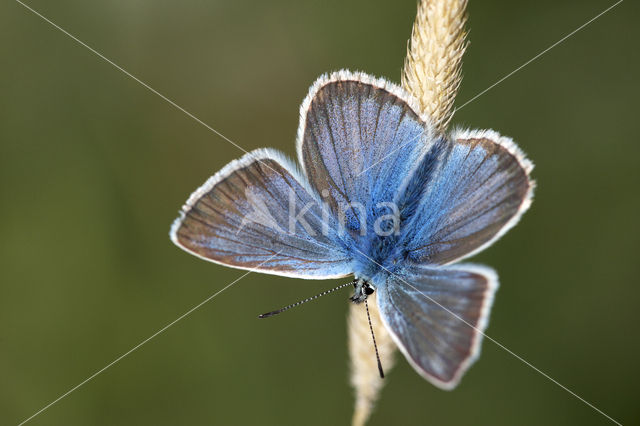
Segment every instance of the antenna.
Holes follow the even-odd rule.
[[[352,285],[357,282],[355,279],[354,281],[346,283],[332,289],[325,291],[314,296],[292,304],[284,307],[277,310],[262,314],[257,317],[259,318],[267,318],[283,312],[292,308],[313,300],[343,288],[347,286]]]
[[[365,306],[369,325],[373,341],[377,362],[379,373],[381,378],[384,378],[384,374],[379,355],[378,350],[376,343],[374,332],[371,321],[370,314],[369,312],[367,299],[365,298],[364,303],[365,301]]]

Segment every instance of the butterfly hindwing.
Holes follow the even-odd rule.
[[[301,109],[302,118],[298,136],[298,157],[312,186],[323,195],[336,216],[342,217],[348,229],[359,231],[362,224],[370,222],[366,216],[380,202],[390,202],[418,163],[420,158],[427,149],[431,139],[431,129],[420,118],[410,104],[410,98],[399,88],[387,82],[361,74],[343,71],[321,79],[315,83]]]
[[[452,389],[479,354],[481,340],[488,321],[488,317],[494,294],[498,285],[497,276],[492,269],[479,265],[458,264],[460,265],[433,268],[418,266],[412,266],[400,274],[390,276],[387,282],[376,289],[377,299],[383,321],[406,358],[418,373],[442,389]]]
[[[473,131],[469,132],[454,132],[449,140],[442,140],[434,146],[412,179],[422,185],[421,195],[413,200],[413,216],[406,225],[405,244],[411,261],[416,263],[447,264],[475,253],[494,241],[515,224],[521,215],[530,206],[534,184],[529,177],[532,165],[511,140],[491,131]]]
[[[350,260],[336,233],[337,225],[331,214],[323,213],[322,205],[295,168],[278,152],[270,150],[257,150],[228,165],[194,193],[184,206],[181,217],[177,219],[171,230],[172,240],[179,246],[189,252],[207,260],[242,269],[256,269],[262,272],[302,278],[321,279],[340,277],[351,273]]]

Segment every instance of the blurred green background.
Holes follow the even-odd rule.
[[[168,241],[169,227],[183,201],[203,180],[243,153],[20,5],[9,0],[0,6],[2,107],[0,126],[0,424],[17,424],[242,274],[189,256]],[[536,163],[537,199],[521,223],[497,244],[473,260],[495,266],[502,279],[487,334],[624,424],[638,423],[640,267],[638,97],[639,54],[638,2],[628,0],[455,114],[454,125],[493,128],[513,137]],[[324,72],[346,67],[398,81],[416,8],[416,0],[247,1],[213,0],[30,1],[29,5],[249,151],[271,145],[293,156],[299,104],[313,80]],[[303,298],[336,284],[251,274],[32,420],[33,425],[193,424],[246,425],[348,424],[352,411],[345,324],[347,290],[268,321],[256,320],[257,314]],[[391,373],[370,425],[549,424],[609,425],[605,418],[491,342],[484,341],[482,357],[453,392],[442,392],[419,377],[402,358]],[[470,45],[464,64],[465,77],[458,99],[459,106],[612,4],[606,0],[521,2],[486,0],[470,2]]]

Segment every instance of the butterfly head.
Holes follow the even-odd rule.
[[[370,283],[361,278],[355,281],[353,285],[354,285],[354,295],[349,299],[354,303],[358,304],[364,302],[368,296],[374,293],[375,289]]]

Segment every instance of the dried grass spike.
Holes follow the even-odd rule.
[[[383,379],[380,378],[366,312],[364,304],[351,304],[348,321],[349,339],[349,348],[351,363],[351,383],[355,390],[355,408],[352,422],[352,426],[364,426],[374,407],[383,384]],[[368,299],[372,326],[374,330],[383,369],[386,373],[391,369],[394,363],[394,354],[396,346],[382,322],[375,296]]]
[[[462,80],[462,58],[467,46],[465,25],[467,17],[466,10],[467,0],[423,0],[419,6],[409,45],[402,76],[402,84],[419,102],[423,111],[430,116],[436,129],[443,134],[453,116],[455,96]]]
[[[467,47],[465,25],[467,0],[422,0],[419,4],[416,19],[414,24],[402,75],[402,86],[416,98],[423,114],[429,115],[436,130],[444,134],[454,112],[453,104],[462,79],[462,57]],[[354,388],[356,399],[352,425],[363,426],[371,414],[383,385],[383,380],[379,377],[365,309],[363,305],[351,305],[348,322],[349,348],[351,360],[351,382]],[[377,339],[380,356],[385,372],[389,371],[393,364],[394,355],[397,348],[390,335],[382,323],[375,297],[370,297],[370,309],[373,328]]]

